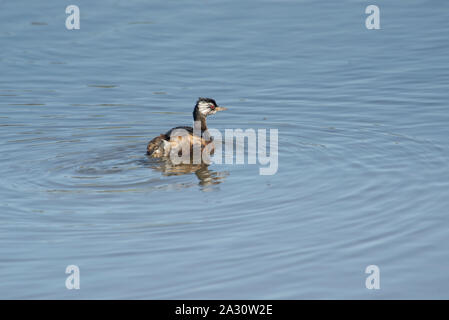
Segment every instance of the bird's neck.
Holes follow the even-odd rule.
[[[200,113],[198,109],[196,109],[193,114],[193,117],[195,122],[198,121],[201,123],[201,131],[206,131],[208,129],[207,126],[206,121],[206,117]]]

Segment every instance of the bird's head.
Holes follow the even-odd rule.
[[[214,114],[218,111],[223,111],[228,109],[223,107],[218,106],[214,99],[208,98],[202,98],[200,97],[197,101],[194,111],[194,116],[196,114],[195,113],[199,113],[201,116],[206,117]]]

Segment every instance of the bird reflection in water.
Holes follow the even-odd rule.
[[[195,174],[199,181],[199,186],[207,186],[216,185],[222,183],[229,174],[227,171],[222,171],[220,172],[209,169],[209,165],[203,163],[201,164],[174,164],[167,160],[159,160],[155,161],[150,161],[150,168],[160,172],[166,176],[176,176],[188,174]]]

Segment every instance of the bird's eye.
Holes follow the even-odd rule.
[[[215,108],[215,106],[214,105],[210,105],[210,107],[213,111]]]

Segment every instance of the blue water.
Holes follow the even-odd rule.
[[[449,142],[449,39],[449,2],[424,0],[404,1],[282,1],[278,0],[246,1],[144,1],[27,1],[0,1],[0,298],[170,299],[174,298],[321,299],[449,298]],[[230,109],[209,119],[209,126],[216,129],[279,129],[279,166],[276,175],[259,175],[259,165],[213,164],[208,167],[172,169],[145,156],[147,141],[174,126],[191,124],[191,111],[198,96],[212,97]],[[365,8],[372,3],[380,7],[381,30],[365,29]],[[81,30],[65,29],[66,7],[71,4],[80,6]],[[380,290],[367,290],[365,268],[374,264],[380,268]],[[68,264],[80,268],[80,290],[68,290],[65,285]]]

